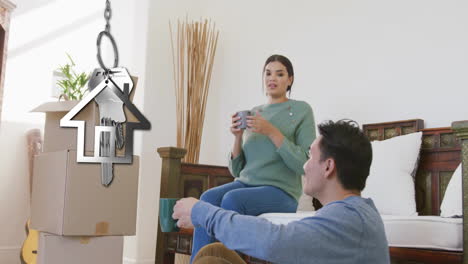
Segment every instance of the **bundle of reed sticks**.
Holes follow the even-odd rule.
[[[198,163],[207,100],[216,49],[219,33],[215,28],[215,24],[205,19],[197,22],[189,21],[187,17],[183,22],[178,20],[175,34],[173,34],[173,28],[170,21],[169,23],[173,61],[174,83],[176,98],[177,134],[177,147],[185,148],[187,152],[183,162]]]

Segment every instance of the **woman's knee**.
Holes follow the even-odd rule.
[[[269,186],[254,187],[256,188],[240,189],[231,191],[225,194],[221,202],[220,206],[224,209],[235,211],[242,214],[249,215],[259,215],[263,213],[274,212],[295,212],[297,208],[297,201],[286,193],[278,188]]]
[[[244,186],[241,182],[237,181],[236,181],[229,183],[219,186],[213,188],[206,191],[201,195],[200,200],[204,201],[217,206],[220,206],[223,198],[226,193],[236,189],[241,188]]]
[[[246,197],[241,197],[243,196],[238,194],[242,193],[235,190],[227,193],[223,196],[220,207],[227,210],[237,211],[236,212],[243,214],[245,210],[244,199]]]
[[[200,200],[218,206],[220,205],[220,203],[223,194],[218,191],[215,189],[210,189],[206,191],[200,196]]]

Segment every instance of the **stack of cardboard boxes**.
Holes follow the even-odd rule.
[[[107,188],[101,184],[101,163],[76,163],[77,128],[60,128],[60,119],[78,103],[74,101],[44,103],[32,111],[39,112],[45,112],[46,118],[43,152],[35,157],[34,168],[31,213],[31,228],[40,231],[38,250],[37,254],[38,264],[62,264],[85,263],[114,264],[122,262],[123,242],[123,236],[135,235],[136,229],[137,201],[139,166],[139,158],[134,155],[132,164],[114,164],[114,180]],[[73,120],[86,120],[85,141],[85,152],[92,155],[94,148],[94,126],[99,123],[99,111],[95,102],[91,101]]]

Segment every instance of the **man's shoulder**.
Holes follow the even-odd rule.
[[[325,206],[317,212],[321,215],[325,214],[326,215],[336,216],[342,218],[360,218],[377,217],[378,213],[373,203],[370,199],[354,196],[356,197],[349,197],[345,199],[333,202]]]
[[[352,204],[350,204],[344,201],[335,201],[323,207],[319,210],[317,212],[317,216],[318,216],[330,219],[335,219],[333,220],[339,222],[343,221],[347,222],[353,219],[354,218],[358,217],[357,211]]]

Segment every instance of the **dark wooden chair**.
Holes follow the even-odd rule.
[[[418,168],[415,180],[417,210],[420,215],[439,215],[441,201],[451,176],[461,160],[461,144],[464,145],[463,182],[463,194],[468,193],[468,121],[453,123],[452,127],[428,129],[423,129],[424,124],[421,119],[363,125],[363,129],[371,140],[382,140],[397,136],[419,131],[423,131],[423,144]],[[157,149],[162,159],[161,186],[160,197],[194,197],[199,198],[202,192],[210,188],[224,184],[233,180],[227,168],[228,167],[182,163],[181,160],[187,152],[183,149],[171,147]],[[438,250],[389,247],[392,263],[399,264],[438,263],[450,264],[461,263],[468,264],[468,259],[462,252]],[[175,253],[190,254],[192,245],[192,230],[183,230],[173,233],[162,233],[158,224],[158,230],[156,256],[156,263],[174,263]],[[468,206],[464,206],[463,230],[464,238],[464,253],[468,248],[468,221],[465,217]],[[245,256],[247,263],[267,263],[263,261]],[[468,195],[464,195],[464,205],[468,204]],[[315,200],[316,208],[320,206]]]

